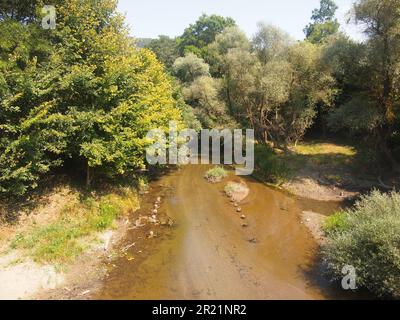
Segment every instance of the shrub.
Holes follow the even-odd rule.
[[[284,182],[288,175],[288,169],[283,160],[278,157],[272,149],[265,145],[257,144],[255,147],[255,170],[254,175],[258,178],[278,185]]]
[[[213,183],[216,183],[222,181],[226,176],[227,178],[227,173],[225,169],[222,167],[214,167],[206,172],[205,177],[207,180]]]
[[[336,231],[342,231],[346,229],[347,227],[347,215],[342,211],[340,211],[328,217],[325,222],[323,226],[323,228],[326,233],[330,233]]]
[[[342,269],[345,265],[351,265],[355,267],[357,276],[357,287],[366,288],[378,296],[400,298],[400,194],[394,192],[387,194],[383,194],[378,191],[373,191],[370,195],[364,196],[353,208],[336,215],[329,219],[325,228],[327,235],[327,241],[322,250],[323,260],[327,267],[328,273],[335,281],[343,278]]]

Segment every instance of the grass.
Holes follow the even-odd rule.
[[[285,156],[286,160],[296,167],[300,167],[306,165],[322,166],[339,167],[348,166],[353,164],[358,152],[353,146],[337,144],[336,143],[320,142],[315,141],[313,142],[301,143],[291,148],[293,152],[292,154]]]
[[[376,160],[371,153],[371,149],[365,146],[348,143],[339,143],[332,141],[317,141],[300,142],[297,146],[289,146],[290,152],[285,153],[280,150],[261,144],[256,144],[255,149],[255,170],[254,174],[255,178],[269,183],[273,185],[278,186],[297,178],[312,175],[319,176],[328,183],[336,185],[341,185],[352,183],[359,177],[365,180],[370,179],[376,175]]]
[[[121,192],[108,194],[104,196],[98,197],[94,196],[79,200],[79,197],[72,203],[65,205],[55,220],[45,225],[40,225],[34,224],[24,232],[17,234],[11,242],[11,248],[16,249],[22,249],[37,262],[42,263],[50,263],[63,264],[68,263],[81,254],[95,239],[94,235],[97,233],[113,227],[116,219],[129,211],[138,209],[138,200],[135,192],[131,190],[126,189]]]
[[[297,154],[307,155],[330,154],[335,154],[339,155],[350,156],[350,157],[355,156],[357,152],[354,147],[342,145],[339,145],[331,143],[324,143],[313,142],[309,143],[302,143],[293,148]]]
[[[206,172],[205,177],[208,181],[213,182],[219,182],[226,178],[228,174],[227,173],[225,169],[222,167],[218,166],[211,169]]]
[[[230,183],[228,183],[224,188],[224,192],[229,196],[230,196],[236,191],[234,185]]]
[[[346,230],[348,223],[347,217],[345,213],[342,211],[340,211],[326,218],[323,228],[324,232],[327,234],[338,231],[342,231]]]

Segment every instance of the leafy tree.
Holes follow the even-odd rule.
[[[320,103],[332,104],[333,98],[336,92],[334,88],[335,83],[321,59],[322,49],[310,43],[302,43],[294,44],[286,34],[277,28],[260,24],[259,29],[253,42],[253,50],[246,49],[246,46],[231,48],[223,59],[224,63],[224,72],[225,98],[231,114],[244,124],[249,125],[255,129],[257,138],[262,142],[271,141],[276,146],[286,150],[288,145],[296,142],[303,137],[306,130],[312,125],[315,112],[316,105]]]
[[[330,57],[335,57],[335,73],[340,76],[342,92],[341,105],[332,115],[331,124],[340,127],[352,130],[357,129],[359,133],[368,133],[376,143],[376,147],[395,171],[400,171],[400,166],[393,154],[393,141],[398,133],[400,98],[398,88],[400,84],[400,2],[392,0],[377,1],[369,0],[359,0],[354,7],[354,20],[363,26],[368,39],[364,44],[351,44],[342,40],[337,41],[329,48],[328,53],[336,52]]]
[[[226,63],[225,58],[231,49],[236,49],[240,48],[244,50],[250,50],[251,46],[250,42],[247,37],[245,33],[235,26],[236,27],[229,27],[225,29],[219,34],[216,37],[214,42],[208,46],[208,53],[207,60],[210,65],[210,69],[213,76],[218,77],[222,77],[224,72],[226,69]]]
[[[205,63],[203,59],[198,57],[192,53],[188,53],[183,57],[178,58],[174,63],[173,67],[175,75],[184,83],[190,83],[194,81],[197,77],[204,76],[209,76],[209,65]]]
[[[55,131],[52,125],[46,127],[44,114],[55,105],[50,92],[54,89],[57,72],[43,65],[49,63],[53,50],[42,29],[33,25],[28,26],[14,20],[7,19],[0,23],[0,77],[0,193],[9,192],[19,195],[25,193],[28,188],[36,187],[39,175],[49,171],[51,167],[58,164],[58,160],[51,156],[59,154],[64,145],[62,140],[63,135]],[[54,123],[58,121],[54,118]]]
[[[320,0],[320,9],[314,9],[311,17],[312,21],[304,30],[307,40],[315,44],[323,42],[329,36],[334,34],[338,32],[340,25],[335,16],[336,11],[338,8],[333,0]]]
[[[179,51],[182,56],[186,53],[191,52],[204,57],[205,53],[202,50],[206,48],[206,46],[214,41],[216,36],[224,30],[225,28],[235,26],[236,24],[232,18],[215,15],[206,16],[208,15],[204,14],[193,24],[192,24],[187,28],[179,39]]]
[[[191,84],[183,89],[183,94],[187,103],[193,106],[196,115],[204,127],[209,128],[222,128],[233,127],[232,119],[229,116],[224,101],[220,99],[221,83],[219,79],[215,79],[209,76],[199,76]]]
[[[293,41],[287,33],[278,28],[271,25],[267,25],[263,23],[258,23],[258,30],[255,35],[253,39],[253,47],[259,58],[262,63],[266,63],[272,59],[279,56],[283,56],[286,51]]]
[[[116,13],[116,0],[70,0],[57,6],[57,29],[50,31],[40,30],[36,24],[23,24],[9,19],[0,23],[0,37],[7,40],[2,43],[0,62],[1,73],[0,80],[0,154],[0,193],[22,194],[36,186],[41,176],[55,166],[59,166],[68,161],[72,161],[78,170],[86,170],[87,184],[92,180],[94,171],[111,177],[130,173],[145,167],[144,156],[148,142],[145,137],[148,131],[155,127],[167,129],[169,120],[181,121],[181,112],[173,96],[173,85],[153,53],[133,47],[120,15]]]
[[[179,57],[178,44],[178,40],[164,35],[160,35],[158,39],[154,39],[149,42],[145,47],[153,51],[156,55],[159,61],[163,63],[166,67],[168,71],[172,71],[172,67],[175,60]]]
[[[0,0],[0,21],[10,19],[22,22],[33,22],[36,18],[36,11],[39,6],[43,4],[43,1],[39,0]]]

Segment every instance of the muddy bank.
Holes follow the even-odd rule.
[[[354,190],[349,191],[342,187],[327,183],[323,184],[316,179],[309,177],[298,177],[300,178],[293,179],[281,185],[282,188],[287,191],[296,196],[312,200],[323,201],[342,201],[354,198],[358,196],[363,189],[358,191]]]

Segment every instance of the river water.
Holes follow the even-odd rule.
[[[300,200],[251,179],[245,179],[250,189],[250,195],[241,204],[248,228],[242,227],[243,221],[230,202],[223,194],[224,183],[210,184],[203,177],[209,167],[201,165],[194,165],[185,167],[163,177],[152,184],[150,198],[161,194],[164,200],[161,210],[175,220],[175,225],[159,236],[144,253],[137,252],[132,247],[132,254],[141,257],[130,262],[125,258],[119,258],[114,261],[108,277],[104,280],[100,291],[93,297],[101,299],[330,299],[335,298],[344,299],[356,297],[325,280],[322,276],[316,261],[317,245],[307,229],[301,222],[300,215],[303,210],[319,209],[321,213],[328,214],[333,213],[339,207],[338,203],[322,203]],[[125,243],[133,242],[138,234],[129,232]],[[149,207],[149,203],[144,203],[144,207]],[[230,179],[237,179],[231,174]]]

